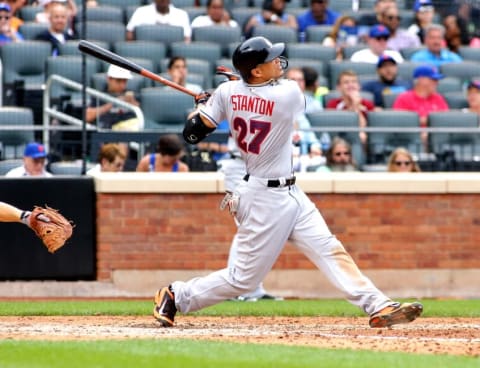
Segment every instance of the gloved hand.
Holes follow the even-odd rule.
[[[194,97],[196,107],[198,108],[199,105],[203,105],[206,104],[206,103],[211,96],[211,94],[210,93],[206,91],[203,91]]]
[[[230,214],[234,217],[236,213],[238,208],[240,197],[236,194],[232,192],[228,191],[226,191],[226,193],[220,205],[220,210],[223,210],[228,206]]]

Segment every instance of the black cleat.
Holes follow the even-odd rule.
[[[175,298],[170,286],[158,290],[155,296],[154,303],[155,305],[153,310],[153,314],[156,320],[160,322],[163,327],[172,327],[174,324],[174,318],[177,311],[175,304]]]

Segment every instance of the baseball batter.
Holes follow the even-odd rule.
[[[370,327],[384,327],[412,321],[421,314],[423,307],[419,302],[401,304],[393,301],[381,292],[358,268],[339,240],[331,233],[322,216],[314,204],[295,183],[295,177],[292,168],[292,139],[295,117],[305,109],[305,100],[297,82],[281,78],[288,63],[281,55],[286,47],[283,43],[273,44],[264,37],[253,37],[240,44],[233,53],[232,62],[241,75],[242,80],[225,82],[219,86],[205,104],[200,104],[197,110],[191,114],[185,125],[184,136],[187,142],[195,144],[215,129],[216,125],[226,118],[230,123],[230,130],[246,164],[247,174],[228,203],[238,222],[237,232],[234,240],[237,244],[237,258],[234,266],[185,282],[177,281],[157,291],[155,298],[154,317],[165,327],[173,327],[176,311],[185,313],[201,309],[252,290],[262,281],[273,265],[288,239],[297,246],[353,304],[359,307],[370,316]]]

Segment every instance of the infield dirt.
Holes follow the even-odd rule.
[[[409,324],[395,326],[388,329],[369,329],[367,318],[305,317],[212,317],[186,316],[178,315],[174,328],[163,328],[150,316],[102,316],[74,317],[70,316],[50,317],[37,316],[27,317],[0,317],[0,339],[72,340],[153,338],[157,339],[178,338],[189,338],[199,340],[215,340],[248,343],[298,345],[325,348],[345,348],[378,351],[398,351],[412,353],[443,354],[473,356],[480,357],[480,318],[421,318]]]

